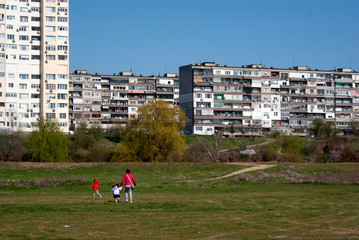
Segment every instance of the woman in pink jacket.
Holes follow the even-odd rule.
[[[128,196],[129,194],[130,202],[131,204],[132,202],[132,183],[135,187],[136,185],[136,181],[131,172],[128,168],[120,184],[121,187],[124,183],[125,185],[125,198],[126,204],[128,201]]]

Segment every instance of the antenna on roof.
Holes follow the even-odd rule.
[[[130,71],[132,74],[132,56],[130,59]]]

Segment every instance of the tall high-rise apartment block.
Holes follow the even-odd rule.
[[[333,126],[343,134],[349,132],[352,121],[359,121],[359,73],[348,68],[343,68],[329,71],[313,70],[307,67],[295,67],[288,69],[267,68],[261,65],[253,65],[238,67],[221,66],[212,62],[206,62],[201,64],[189,65],[180,67],[180,105],[185,111],[189,119],[188,130],[194,134],[210,135],[220,132],[227,136],[258,135],[275,130],[294,135],[307,135],[310,124],[317,118],[333,122]]]
[[[156,76],[137,76],[131,72],[122,72],[118,74],[108,75],[91,74],[85,70],[76,70],[70,77],[70,122],[72,131],[80,122],[85,122],[89,125],[97,124],[106,129],[116,125],[124,125],[128,119],[135,118],[137,114],[138,107],[148,103],[157,99],[165,101],[173,105],[178,105],[179,95],[179,77],[175,74],[167,74]]]
[[[68,0],[0,0],[0,128],[25,131],[32,131],[38,118],[49,119],[55,119],[62,131],[68,131],[68,101],[69,61],[68,57],[69,45],[69,7]]]

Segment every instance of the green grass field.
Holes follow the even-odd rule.
[[[90,182],[41,188],[31,185],[27,188],[18,188],[4,185],[0,190],[0,239],[359,239],[359,185],[285,184],[274,184],[235,182],[231,178],[219,181],[204,181],[204,179],[223,175],[246,167],[244,166],[204,163],[91,163],[85,164],[3,163],[0,167],[0,179],[14,179],[33,180],[55,176],[63,181],[76,176],[86,176]],[[280,164],[264,171],[269,173],[285,169],[297,170],[302,173],[346,173],[359,171],[359,164]],[[125,168],[131,169],[139,185],[134,191],[134,204],[125,204],[123,191],[120,203],[114,204],[111,192],[111,184],[121,181]],[[92,199],[91,182],[93,178],[98,178],[101,184],[100,191],[103,195],[102,199]],[[193,179],[199,180],[191,184],[184,181]]]

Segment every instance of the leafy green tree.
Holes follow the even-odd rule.
[[[181,158],[185,147],[185,140],[180,131],[185,126],[187,119],[182,109],[160,100],[155,101],[142,106],[138,109],[138,115],[136,119],[133,119],[128,122],[124,132],[124,140],[118,145],[117,149],[111,161],[132,161],[155,162],[161,162],[171,160],[177,160]]]
[[[32,132],[28,138],[26,144],[28,152],[28,157],[30,161],[43,162],[63,162],[68,160],[68,137],[63,134],[60,130],[56,122],[48,119],[46,120],[39,120],[37,124],[38,129]]]
[[[306,141],[303,139],[297,136],[285,136],[287,137],[283,137],[282,144],[282,153],[289,154],[287,153],[300,154],[305,150],[306,146]]]
[[[317,118],[317,119],[314,120],[311,125],[310,128],[314,136],[317,137],[321,136],[323,132],[323,127],[324,123],[322,119]]]

